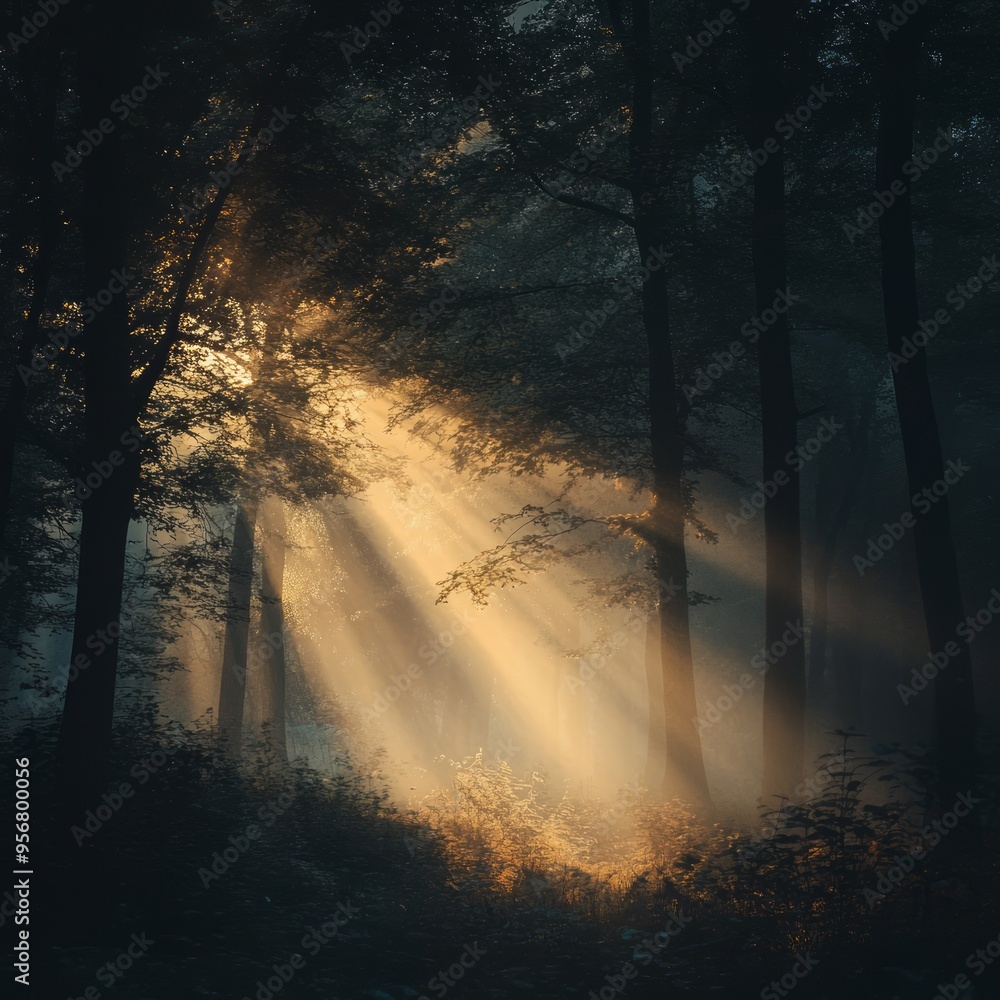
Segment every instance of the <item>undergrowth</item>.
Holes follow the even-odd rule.
[[[422,995],[433,969],[453,962],[459,942],[488,940],[493,962],[523,971],[537,962],[557,995],[557,981],[601,982],[602,970],[619,968],[638,940],[664,926],[672,913],[686,918],[680,941],[668,955],[707,975],[726,976],[731,962],[745,970],[810,947],[826,954],[880,946],[891,937],[919,934],[948,920],[968,930],[984,917],[996,872],[980,865],[975,880],[951,868],[943,879],[939,853],[924,837],[930,807],[919,791],[927,782],[904,758],[856,754],[848,743],[819,759],[823,780],[810,798],[763,810],[755,833],[697,814],[681,801],[655,802],[640,788],[626,790],[613,802],[574,799],[536,773],[520,776],[505,763],[488,767],[479,756],[456,766],[451,786],[428,797],[416,811],[398,813],[385,792],[344,755],[329,776],[283,760],[265,745],[248,748],[242,765],[230,761],[208,726],[190,731],[138,715],[119,731],[111,791],[129,783],[133,792],[96,824],[81,814],[76,835],[60,827],[52,793],[54,727],[40,726],[2,749],[33,760],[32,851],[45,875],[39,926],[51,930],[48,996],[81,996],[99,966],[141,930],[158,943],[116,991],[121,1000],[185,996],[247,997],[270,964],[299,952],[304,928],[321,925],[345,903],[360,912],[315,959],[292,995],[320,998],[374,995],[394,981]],[[233,853],[253,823],[263,836]],[[915,859],[899,879],[880,883],[908,857]]]

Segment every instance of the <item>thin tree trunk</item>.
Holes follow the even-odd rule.
[[[827,531],[823,537],[814,567],[813,588],[813,618],[809,650],[809,685],[812,703],[821,706],[827,685],[826,668],[829,627],[829,583],[841,531],[847,524],[856,502],[867,464],[869,429],[875,403],[869,399],[863,404],[857,427],[853,432],[844,491]],[[819,515],[819,497],[817,497],[817,519]]]
[[[237,511],[230,561],[226,627],[223,651],[218,720],[218,724],[227,749],[237,757],[242,747],[242,733],[248,664],[248,653],[253,571],[254,540],[257,511],[256,503],[243,503]]]
[[[888,351],[901,358],[904,341],[918,330],[919,313],[910,188],[903,170],[912,153],[918,70],[925,13],[917,12],[882,44],[875,185],[877,191],[903,191],[878,219],[882,253],[882,287]],[[914,508],[913,534],[926,629],[931,653],[938,653],[955,640],[955,629],[965,619],[947,495],[937,498],[926,512]],[[960,793],[973,788],[976,778],[976,727],[972,661],[969,644],[958,642],[958,653],[934,681],[936,730],[939,765],[939,792],[944,808]],[[925,347],[919,347],[910,361],[893,361],[893,382],[910,493],[917,494],[944,478],[945,468],[929,380]],[[973,813],[962,829],[976,830],[978,813]]]
[[[786,648],[766,674],[763,703],[763,795],[789,793],[802,779],[806,698],[805,645],[801,640],[787,647],[781,638],[791,626],[801,625],[803,615],[799,475],[784,457],[796,448],[798,415],[795,399],[787,312],[776,313],[776,320],[760,337],[758,347],[761,400],[764,484],[785,480],[764,507],[765,556],[765,645],[768,650]],[[792,2],[782,0],[765,9],[750,9],[747,19],[748,43],[760,60],[755,70],[747,136],[752,149],[764,148],[769,139],[772,151],[754,175],[752,238],[755,301],[758,316],[771,309],[777,294],[787,289],[786,257],[784,148],[773,124],[787,111],[784,78],[784,53],[792,17]]]
[[[644,772],[646,786],[650,789],[656,788],[660,769],[665,758],[665,744],[660,646],[658,621],[656,617],[651,617],[646,621],[644,647],[644,657],[648,711],[646,760]]]
[[[262,504],[260,520],[262,536],[262,553],[260,639],[256,649],[261,660],[263,705],[261,717],[265,735],[282,754],[286,754],[286,667],[284,638],[283,590],[286,543],[286,527],[284,503],[279,497],[271,496]]]
[[[837,638],[834,655],[835,669],[835,696],[834,709],[837,728],[864,730],[862,687],[866,667],[870,666],[869,660],[873,653],[868,639],[872,638],[870,624],[870,604],[865,594],[855,583],[850,592],[847,604],[850,627]]]

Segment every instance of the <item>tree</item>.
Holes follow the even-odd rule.
[[[707,802],[709,794],[698,730],[688,602],[688,571],[684,537],[687,507],[684,494],[685,412],[674,363],[669,316],[668,274],[665,266],[651,271],[642,288],[642,308],[648,351],[648,405],[653,481],[649,534],[654,555],[654,570],[659,581],[657,600],[666,759],[659,789],[695,801]],[[662,197],[660,174],[664,169],[662,140],[654,145],[654,102],[650,6],[645,0],[633,2],[631,33],[627,36],[620,9],[611,8],[616,32],[621,39],[631,66],[633,85],[629,156],[635,237],[639,258],[651,264],[649,256],[663,244],[663,213],[654,208]]]
[[[115,128],[82,159],[83,201],[81,225],[85,250],[84,298],[104,304],[89,323],[84,346],[85,476],[95,482],[83,502],[78,586],[71,662],[80,672],[67,688],[60,738],[60,770],[72,795],[86,795],[102,783],[111,747],[126,542],[142,465],[142,435],[138,425],[178,350],[197,277],[206,269],[206,255],[231,195],[246,167],[290,121],[274,106],[293,52],[310,22],[307,15],[289,23],[284,11],[262,12],[252,40],[267,53],[255,62],[255,72],[243,72],[227,83],[237,114],[250,120],[240,129],[236,156],[224,158],[225,171],[197,193],[204,211],[187,246],[182,241],[174,264],[177,271],[160,331],[137,360],[127,290],[121,287],[130,263],[145,252],[142,224],[149,221],[137,212],[139,177],[144,177],[163,132],[182,143],[192,128],[191,111],[200,116],[203,94],[193,88],[175,102],[179,120],[142,133],[144,143],[126,144],[122,129]],[[132,17],[118,0],[100,3],[79,39],[81,120],[100,123],[121,95],[131,90],[137,75],[148,92],[158,87],[161,75],[148,61],[162,43],[162,26]],[[126,54],[108,41],[107,24],[127,24],[130,44]],[[198,45],[183,33],[193,26],[182,11],[171,26],[189,47]],[[234,144],[230,121],[224,121],[226,153]],[[185,222],[198,209],[181,203]],[[242,36],[232,46],[239,53],[246,43]],[[272,28],[281,29],[275,46]]]
[[[896,30],[885,33],[880,49],[878,126],[874,190],[895,195],[878,220],[882,254],[881,280],[887,342],[909,487],[914,497],[944,480],[945,466],[928,374],[926,338],[917,338],[921,331],[913,227],[911,181],[905,167],[913,158],[914,119],[928,14],[922,9]],[[944,494],[925,510],[913,506],[913,535],[926,630],[931,653],[938,653],[955,640],[955,631],[964,614],[948,499]],[[939,671],[934,681],[940,800],[945,806],[976,782],[976,719],[971,652],[968,643],[956,643],[958,651],[946,669]]]
[[[684,530],[693,513],[690,483],[686,480],[684,410],[672,357],[668,275],[664,254],[669,215],[664,191],[670,176],[663,133],[671,112],[656,99],[653,86],[653,30],[648,7],[639,3],[628,21],[617,7],[612,11],[613,37],[600,33],[600,15],[588,16],[576,30],[570,21],[549,20],[537,30],[525,28],[514,46],[502,11],[480,12],[451,74],[452,86],[471,87],[476,75],[463,67],[497,66],[504,87],[488,105],[490,141],[476,157],[448,157],[462,204],[500,197],[497,184],[525,179],[547,200],[594,216],[593,235],[619,272],[643,270],[627,297],[641,300],[642,337],[635,340],[635,357],[617,360],[612,375],[628,385],[627,396],[614,399],[616,427],[609,435],[606,411],[599,416],[587,383],[571,383],[578,371],[595,386],[609,377],[592,371],[592,358],[576,359],[561,370],[552,369],[552,345],[539,341],[520,357],[518,383],[540,429],[529,452],[510,446],[509,432],[489,437],[496,459],[523,470],[544,468],[547,459],[580,462],[582,478],[616,465],[623,478],[634,474],[650,492],[650,509],[642,516],[616,519],[607,526],[648,546],[653,582],[639,600],[651,596],[659,611],[661,654],[654,667],[664,673],[661,700],[669,720],[663,758],[656,763],[656,791],[705,801],[708,791],[698,738],[690,641],[689,600]],[[576,281],[564,279],[467,297],[405,356],[412,367],[416,349],[427,347],[426,361],[438,386],[443,360],[430,360],[454,329],[481,321],[469,311],[482,309],[486,323],[496,320],[487,303],[515,302],[520,296],[546,296],[578,288],[600,307],[602,286],[584,274]],[[517,550],[459,570],[447,583],[444,593],[469,582],[480,595],[519,562],[531,563],[551,538],[594,522],[554,505],[552,510],[525,509],[525,523],[543,530],[521,538]],[[623,141],[585,177],[601,194],[587,198],[542,178],[576,144],[582,159],[594,124],[628,103],[632,117]],[[506,427],[513,427],[512,414],[526,412],[500,396],[514,393],[488,381],[500,358],[477,356],[464,371],[473,400],[463,417],[502,410]],[[462,253],[468,238],[459,228],[450,235],[457,285],[464,285],[463,269],[496,265]],[[538,91],[565,96],[569,117],[547,121],[549,103],[539,103]],[[572,46],[581,43],[588,70],[586,94],[580,94],[581,77],[572,73]],[[442,181],[431,175],[412,179],[398,197],[415,197]],[[621,589],[635,603],[637,595],[634,576]],[[633,398],[643,407],[642,417],[626,407]],[[621,343],[608,339],[606,350],[620,350]],[[483,175],[478,163],[496,164]],[[560,53],[553,67],[552,46]]]
[[[771,309],[777,316],[758,340],[763,453],[763,482],[776,484],[777,489],[764,508],[765,542],[765,648],[777,648],[790,624],[801,623],[803,613],[799,474],[793,465],[790,469],[784,457],[795,449],[800,416],[796,405],[787,310],[773,310],[774,298],[788,288],[785,227],[785,175],[783,137],[775,138],[775,124],[787,111],[787,92],[783,63],[794,37],[792,27],[796,6],[793,0],[783,0],[747,12],[747,45],[758,61],[746,124],[747,138],[752,151],[763,150],[767,155],[754,174],[753,253],[755,299],[758,317]],[[763,794],[787,794],[802,777],[806,690],[804,642],[790,645],[771,667],[765,681],[763,729],[764,751]]]
[[[253,501],[240,504],[236,514],[229,566],[229,582],[227,598],[218,713],[218,724],[228,749],[235,755],[239,755],[241,748],[247,673],[249,665],[249,641],[253,571],[254,540],[257,518],[257,503]]]
[[[80,670],[75,680],[68,685],[60,736],[61,770],[68,789],[79,795],[103,783],[110,747],[126,539],[138,480],[140,436],[133,430],[138,415],[132,406],[133,387],[130,366],[128,300],[119,293],[95,316],[88,331],[84,362],[85,398],[85,465],[93,479],[83,502],[75,623],[70,663]],[[85,249],[84,297],[104,295],[111,275],[126,273],[129,220],[121,134],[115,131],[95,149],[82,165],[87,197],[81,220]],[[81,118],[99,122],[118,95],[130,86],[130,70],[119,42],[111,43],[107,24],[129,21],[121,5],[111,3],[96,11],[91,30],[83,40],[80,52]]]

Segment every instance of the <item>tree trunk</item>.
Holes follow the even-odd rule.
[[[238,508],[230,559],[226,626],[223,652],[218,719],[218,723],[226,748],[237,757],[241,751],[246,685],[253,571],[254,537],[258,506],[253,503],[244,503]]]
[[[759,317],[770,309],[777,318],[760,336],[758,347],[762,424],[763,482],[779,484],[764,508],[765,558],[765,645],[768,650],[787,648],[770,667],[765,679],[763,703],[763,795],[788,794],[802,779],[806,697],[804,641],[787,645],[781,638],[791,626],[800,626],[803,617],[799,475],[784,457],[796,448],[798,415],[795,400],[787,313],[772,309],[776,296],[787,289],[785,220],[785,179],[783,146],[773,124],[787,111],[784,78],[784,53],[792,15],[792,3],[784,0],[763,10],[753,9],[747,14],[747,43],[759,58],[752,84],[751,105],[746,134],[752,150],[762,149],[770,139],[771,152],[754,173],[752,247],[756,310]]]
[[[265,736],[282,754],[286,754],[286,699],[283,600],[283,587],[286,541],[286,528],[284,503],[280,498],[272,496],[262,503],[260,520],[262,535],[262,573],[260,630],[257,654],[261,661],[263,702],[261,717]]]
[[[863,403],[857,426],[851,433],[851,446],[844,490],[827,530],[821,541],[814,565],[813,588],[813,617],[809,649],[809,688],[812,705],[822,707],[827,686],[827,653],[829,630],[829,583],[841,531],[847,524],[856,502],[867,464],[869,429],[875,403],[869,398]],[[820,499],[817,495],[817,520],[819,520]]]
[[[662,762],[665,758],[665,744],[662,678],[659,631],[657,617],[651,617],[646,621],[644,647],[644,655],[648,711],[647,732],[647,749],[644,775],[646,787],[650,789],[656,788]]]
[[[686,504],[683,491],[684,421],[679,406],[669,320],[669,291],[665,263],[660,263],[642,287],[642,307],[648,354],[648,405],[653,482],[651,510],[652,547],[658,583],[657,593],[665,735],[658,790],[663,796],[677,796],[696,802],[707,802],[709,795],[696,720],[697,713],[690,633],[685,542]],[[662,229],[658,170],[660,154],[653,146],[653,97],[649,0],[633,0],[633,33],[631,51],[634,78],[633,119],[629,140],[636,242],[642,263],[661,245]]]
[[[667,281],[652,277],[644,288],[643,307],[648,339],[650,370],[650,418],[654,473],[652,512],[654,559],[658,581],[657,604],[660,645],[665,758],[660,774],[660,793],[666,797],[679,797],[696,802],[707,802],[709,794],[698,729],[687,586],[687,567],[684,534],[686,510],[682,487],[684,442],[678,420],[672,356],[667,325]]]
[[[903,191],[879,218],[882,259],[882,287],[888,350],[900,360],[904,343],[918,328],[919,313],[910,189],[903,168],[912,155],[915,108],[924,13],[919,11],[882,44],[875,185],[877,191]],[[923,512],[915,508],[913,534],[926,629],[931,653],[938,653],[955,640],[956,627],[965,619],[947,498],[945,494]],[[939,791],[942,807],[948,808],[958,794],[974,787],[976,772],[975,706],[970,645],[959,641],[958,653],[934,680],[936,733],[939,767]],[[892,360],[894,390],[910,493],[915,495],[943,479],[945,468],[928,375],[925,347],[920,347],[909,361]],[[974,813],[962,829],[975,830],[979,813]]]
[[[136,417],[131,406],[128,302],[125,293],[118,293],[94,317],[83,336],[85,409],[84,483],[76,485],[82,504],[79,568],[70,677],[66,692],[59,744],[60,775],[72,794],[93,802],[93,794],[104,786],[110,759],[126,543],[140,467],[138,439],[127,434]],[[126,268],[128,191],[118,130],[106,136],[82,164],[85,194],[81,220],[85,252],[84,297],[96,296],[107,287],[114,271]],[[123,87],[116,45],[102,27],[80,49],[81,119],[89,122],[98,121]]]

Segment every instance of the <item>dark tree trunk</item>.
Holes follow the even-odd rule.
[[[60,775],[71,791],[88,801],[105,784],[110,756],[126,544],[139,472],[138,440],[127,435],[136,418],[131,405],[128,301],[120,292],[93,318],[83,335],[85,399],[84,481],[91,477],[86,488],[77,487],[82,500],[79,568],[71,662],[78,675],[68,683],[60,734]],[[85,196],[81,219],[85,251],[84,296],[95,296],[107,287],[114,273],[126,268],[128,186],[122,156],[119,130],[108,135],[82,163]],[[124,87],[117,42],[98,24],[80,52],[81,120],[97,122]]]
[[[279,497],[270,497],[262,505],[261,513],[262,551],[260,639],[256,647],[261,666],[263,703],[261,717],[266,737],[282,754],[286,753],[286,669],[283,604],[283,588],[286,542],[286,529],[284,503]]]
[[[657,790],[664,796],[677,796],[696,802],[708,802],[709,794],[696,721],[697,713],[690,632],[685,541],[686,505],[683,488],[685,424],[680,410],[671,340],[668,279],[664,263],[659,263],[642,287],[642,307],[648,354],[648,404],[653,482],[651,512],[652,549],[658,582],[657,595],[665,733],[663,762],[659,770]],[[632,0],[633,35],[630,54],[634,75],[633,120],[629,138],[636,240],[640,261],[645,262],[662,245],[663,224],[658,166],[662,153],[654,147],[650,15],[648,0]]]
[[[882,252],[882,287],[888,351],[901,358],[904,341],[918,330],[919,313],[910,189],[902,167],[912,156],[915,108],[924,13],[919,11],[882,44],[879,86],[879,110],[875,186],[877,191],[904,190],[878,220]],[[936,654],[955,639],[955,630],[965,617],[951,527],[947,494],[932,504],[926,513],[913,509],[913,535],[929,650]],[[936,731],[940,771],[938,792],[946,809],[958,794],[973,788],[976,777],[976,727],[972,661],[969,645],[958,641],[958,653],[934,680]],[[943,479],[945,468],[929,380],[925,347],[919,347],[911,360],[892,363],[894,389],[910,493],[915,494]],[[974,829],[978,813],[974,813],[963,829]]]
[[[782,482],[775,476],[787,477],[764,507],[765,557],[765,645],[768,650],[784,645],[782,637],[790,627],[801,623],[803,617],[799,475],[784,457],[796,448],[798,416],[795,399],[787,312],[774,311],[777,318],[758,339],[762,426],[763,483]],[[758,316],[771,309],[777,295],[787,290],[784,147],[774,125],[788,110],[783,65],[793,12],[791,0],[781,0],[764,9],[752,8],[747,15],[747,41],[757,57],[746,134],[752,150],[763,149],[770,153],[754,174],[752,248],[756,308]],[[771,665],[765,679],[763,706],[763,795],[789,793],[802,779],[806,698],[805,645],[799,640]]]
[[[707,802],[709,794],[698,729],[687,589],[687,567],[684,534],[686,510],[682,484],[684,447],[674,388],[674,372],[667,317],[667,290],[665,276],[661,281],[654,276],[644,286],[643,305],[648,341],[650,371],[650,418],[654,473],[652,512],[653,548],[658,584],[657,597],[661,663],[665,759],[660,771],[660,792],[667,797],[678,796],[695,802]]]
[[[187,294],[225,200],[233,190],[233,182],[217,194],[203,222],[180,277],[166,328],[145,369],[133,381],[127,294],[123,291],[113,293],[82,334],[85,405],[84,480],[102,468],[111,470],[90,493],[78,488],[82,501],[80,556],[71,662],[79,675],[68,685],[59,740],[60,777],[69,796],[86,803],[104,785],[111,748],[126,543],[141,466],[140,439],[131,432],[165,368],[186,306]],[[81,221],[85,249],[84,298],[104,299],[98,295],[112,290],[111,279],[126,273],[132,191],[120,131],[115,129],[83,161],[84,196]],[[128,37],[127,28],[137,24],[121,0],[95,4],[79,47],[79,81],[81,121],[99,122],[115,99],[130,87],[143,58],[138,38]],[[245,163],[249,151],[245,148],[238,161]]]
[[[837,728],[865,730],[863,709],[862,686],[866,667],[872,654],[868,641],[871,632],[868,620],[870,605],[860,588],[854,587],[848,600],[850,627],[838,639],[834,650],[835,674],[835,715]]]
[[[256,504],[246,503],[238,507],[230,559],[226,625],[222,661],[218,724],[227,749],[237,757],[241,751],[246,686],[253,572],[254,539],[257,514]]]

